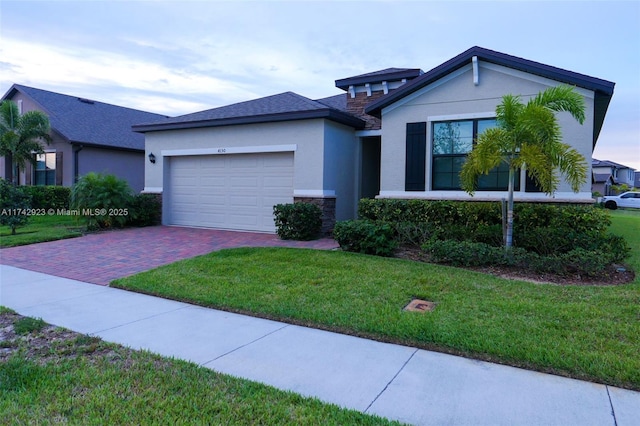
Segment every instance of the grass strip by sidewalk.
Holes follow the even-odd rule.
[[[17,246],[76,237],[81,236],[86,227],[77,216],[49,215],[32,216],[26,226],[17,228],[16,235],[11,235],[11,229],[6,226],[0,227],[0,248]]]
[[[376,339],[446,352],[640,390],[640,324],[638,313],[640,302],[640,285],[593,287],[547,285],[508,280],[461,269],[350,253],[278,248],[245,248],[220,251],[176,263],[112,282],[113,286],[182,301]],[[414,297],[437,303],[432,313],[405,312],[402,308]]]
[[[15,351],[6,359],[0,359],[0,413],[13,424],[48,424],[52,423],[137,425],[148,424],[234,424],[254,425],[347,424],[378,425],[396,424],[381,418],[346,409],[260,384],[218,373],[192,363],[162,357],[143,351],[136,351],[102,341],[98,338],[72,333],[62,329],[47,326],[27,333],[24,339],[1,340],[2,347]],[[10,311],[0,307],[0,316],[12,315]],[[38,340],[44,341],[40,349],[33,347]]]

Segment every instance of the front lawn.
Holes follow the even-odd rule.
[[[278,248],[246,248],[220,251],[175,263],[113,282],[112,286],[206,306],[387,341],[450,353],[640,390],[640,323],[638,315],[640,303],[640,278],[631,284],[618,286],[561,286],[510,280],[456,268],[342,252]],[[402,310],[414,297],[437,303],[435,310],[429,313],[406,312]],[[630,235],[640,222],[640,216],[632,216],[627,226],[621,215],[614,215],[614,224]],[[628,239],[635,249],[630,265],[640,265],[637,234]]]
[[[77,216],[53,215],[44,215],[40,216],[32,216],[27,225],[16,229],[16,235],[11,235],[11,229],[7,226],[0,227],[0,248],[17,246],[81,236],[86,227],[81,218]]]
[[[143,351],[134,351],[118,345],[106,343],[97,338],[46,325],[42,322],[20,317],[11,311],[0,307],[0,327],[3,331],[0,344],[0,411],[7,424],[50,424],[54,423],[138,425],[155,424],[261,424],[265,425],[342,424],[384,425],[392,423],[384,419],[349,410],[260,384],[223,375],[192,363],[162,357]]]

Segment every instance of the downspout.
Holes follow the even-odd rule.
[[[73,144],[72,146],[74,157],[74,182],[75,184],[78,180],[79,176],[79,153],[83,148],[83,146],[78,144]]]

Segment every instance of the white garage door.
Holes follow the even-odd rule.
[[[254,231],[275,232],[273,217],[273,205],[293,202],[293,152],[280,153],[240,154],[174,157],[169,161],[169,223],[175,225]]]

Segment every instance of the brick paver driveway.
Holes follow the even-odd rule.
[[[331,249],[338,246],[333,239],[324,239],[307,242],[280,240],[276,235],[268,234],[161,226],[134,228],[98,233],[76,238],[2,249],[0,251],[0,263],[21,268],[53,275],[101,285],[108,285],[111,280],[147,270],[182,259],[188,258],[226,248],[243,247],[289,247]]]

